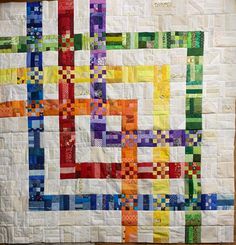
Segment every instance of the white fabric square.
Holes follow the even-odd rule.
[[[170,162],[185,162],[185,147],[170,147]]]
[[[176,212],[170,212],[170,226],[176,227],[176,226],[180,227],[178,226],[185,226],[185,212],[183,211],[180,211]]]
[[[139,179],[138,182],[138,193],[141,194],[152,194],[152,180],[148,179]]]
[[[25,67],[26,65],[26,53],[0,53],[0,69],[17,68]]]
[[[138,116],[138,129],[141,130],[153,130],[153,115],[141,115],[143,116]]]
[[[184,193],[184,179],[170,179],[170,193],[173,194],[179,194],[184,195],[185,191]]]
[[[109,131],[121,131],[121,128],[122,120],[121,116],[106,116],[106,130]]]
[[[45,100],[57,100],[58,98],[58,84],[44,84],[44,91],[43,96]]]
[[[152,155],[153,150],[152,148],[146,147],[140,147],[137,149],[138,153],[138,161],[139,163],[144,162],[152,162],[153,160],[153,153]]]
[[[46,66],[56,66],[57,68],[58,64],[58,52],[56,51],[46,51],[48,52],[44,52],[43,55],[43,64],[44,68]]]
[[[152,226],[153,224],[153,212],[151,211],[139,211],[138,214],[138,225],[141,226]]]
[[[18,100],[21,101],[26,101],[27,99],[27,86],[24,84],[20,84],[22,85],[4,85],[0,86],[0,103],[2,102]]]
[[[77,99],[81,99],[90,98],[90,83],[75,83],[74,88],[74,92],[76,100]]]
[[[171,226],[170,229],[170,240],[169,238],[170,243],[184,243],[185,241],[185,227],[183,226]]]
[[[215,243],[219,242],[218,234],[218,230],[217,226],[202,226],[201,229],[201,242],[205,243],[210,242],[215,242]]]

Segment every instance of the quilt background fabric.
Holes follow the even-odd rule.
[[[236,75],[236,2],[231,0],[59,0],[55,1],[40,1],[0,4],[0,243],[65,242],[137,242],[160,243],[205,243],[234,242],[234,154]]]

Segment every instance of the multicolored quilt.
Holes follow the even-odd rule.
[[[212,0],[193,1],[149,0],[59,0],[55,1],[36,1],[0,4],[0,243],[65,242],[119,242],[180,243],[233,242],[234,224],[234,118],[235,83],[231,78],[235,75],[236,41],[229,35],[235,35],[236,6],[234,1]],[[225,15],[225,27],[221,19]]]

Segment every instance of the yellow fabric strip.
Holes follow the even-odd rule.
[[[154,82],[153,103],[153,116],[154,114],[153,123],[154,123],[153,128],[155,130],[166,130],[170,128],[169,122],[170,106],[170,69],[168,65],[164,65],[160,67],[155,67],[155,78]]]
[[[107,36],[106,39],[107,42],[121,42],[122,40],[122,36],[120,36],[114,37],[116,36],[113,37]]]
[[[0,70],[0,82],[1,86],[3,84],[15,84],[17,81],[17,69],[4,69]]]
[[[162,90],[161,84],[164,84],[166,80],[166,86],[165,90],[169,88],[168,79],[168,69],[165,65],[161,67],[155,66],[107,66],[107,70],[106,79],[107,83],[128,83],[145,82],[149,82],[154,83],[156,89],[154,90],[160,89]],[[27,83],[27,73],[30,72],[29,68],[11,68],[9,69],[0,69],[0,85],[7,84],[20,84]],[[58,66],[52,66],[48,67],[43,67],[43,84],[58,83]],[[76,66],[75,69],[75,83],[79,83],[90,82],[90,66]],[[157,81],[156,75],[157,71],[164,72],[161,81],[160,85],[153,81]],[[160,92],[155,91],[154,96],[159,96]],[[156,101],[156,106],[160,105],[160,102]],[[166,79],[163,82],[162,79]],[[158,106],[158,112],[160,109]],[[163,110],[166,108],[162,108],[162,112]]]
[[[170,216],[169,207],[165,204],[170,202],[166,199],[166,194],[170,193],[170,182],[168,174],[168,167],[164,164],[170,161],[170,147],[154,147],[153,150],[153,170],[158,178],[153,180],[152,185],[152,190],[153,194],[158,198],[157,203],[158,207],[155,209],[161,209],[161,211],[153,211],[153,242],[158,243],[168,243],[170,234],[169,235]],[[170,104],[170,68],[168,65],[164,65],[160,67],[155,67],[155,78],[153,84],[153,130],[168,130],[170,126],[169,124]]]
[[[165,204],[170,202],[166,196],[166,194],[170,193],[170,180],[168,179],[164,179],[163,177],[160,179],[154,179],[152,184],[152,192],[155,197],[157,200],[155,209],[159,209],[158,210],[153,212],[153,242],[158,243],[168,243],[169,241],[169,234],[170,214],[169,207]],[[157,172],[165,171],[163,166],[154,166],[157,170]],[[160,147],[153,149],[153,151],[160,151],[164,150]],[[160,165],[165,164],[166,159],[166,154],[163,159],[165,161],[161,163],[155,163]],[[160,174],[157,174],[157,178],[160,178]],[[154,155],[153,159],[155,159],[155,154],[152,155]],[[169,150],[169,146],[168,148],[167,152]],[[164,175],[163,172],[162,175]]]

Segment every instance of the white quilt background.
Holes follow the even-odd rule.
[[[235,124],[236,68],[236,1],[232,0],[172,0],[170,6],[164,7],[159,12],[151,0],[107,0],[107,32],[179,31],[189,31],[202,30],[205,34],[203,90],[203,135],[202,158],[202,193],[234,193],[234,146]],[[122,242],[121,211],[72,211],[34,212],[28,211],[28,140],[27,118],[0,118],[0,243],[71,242]],[[45,193],[52,194],[59,194],[98,193],[105,189],[107,193],[119,193],[121,189],[121,180],[92,180],[59,180],[59,145],[58,118],[48,117],[45,120],[45,131],[43,139],[45,149]],[[182,83],[171,79],[171,93],[181,94],[185,90],[186,64],[186,49],[169,51],[163,50],[139,50],[107,51],[107,59],[110,65],[152,65],[171,64],[171,75],[178,74],[182,79]],[[202,211],[202,227],[201,242],[232,242],[234,230],[234,210],[229,210],[216,211]],[[26,36],[26,10],[25,3],[8,3],[0,5],[0,36]],[[88,0],[74,0],[75,14],[74,21],[75,33],[89,32],[89,13]],[[57,34],[57,1],[48,2],[43,1],[43,30],[44,34]],[[152,212],[140,211],[138,215],[139,224],[138,237],[138,242],[152,242],[153,230]],[[27,94],[25,85],[20,87],[5,85],[0,87],[0,102],[15,100],[27,100]],[[108,84],[107,89],[108,96],[112,98],[133,98],[129,91],[135,91],[135,96],[142,98],[145,94],[142,90],[142,83],[132,89],[132,84],[128,84],[127,94],[119,94],[121,83],[116,85]],[[86,158],[85,151],[82,145],[76,152],[77,160],[82,156],[84,162],[98,155],[109,162],[119,162],[120,156],[119,147],[110,151],[97,153],[93,152]],[[180,100],[170,102],[171,114],[180,116],[171,118],[171,126],[181,129],[185,112],[185,98],[180,96]],[[178,224],[170,224],[170,242],[185,242],[184,231],[184,212],[171,212],[171,215],[178,215]],[[25,67],[26,53],[18,54],[0,54],[0,69],[14,67]],[[75,65],[89,65],[89,51],[76,52]],[[56,65],[57,57],[57,51],[52,51],[44,55],[44,65]],[[173,161],[183,161],[184,155],[181,149],[174,148],[171,154]],[[108,119],[108,127],[119,131],[121,118]],[[53,94],[54,88],[47,84],[44,93],[45,98],[57,98],[57,94]],[[172,193],[181,193],[181,180],[177,180],[171,184]],[[146,191],[151,184],[146,180],[140,180],[138,189],[142,192]],[[138,126],[146,129],[153,126],[151,121],[139,119]],[[87,116],[76,117],[77,125],[89,125]],[[143,160],[149,153],[139,150],[138,157]],[[151,96],[152,86],[145,92]],[[145,111],[145,105],[139,105]],[[91,149],[91,151],[98,151],[102,149]],[[81,137],[78,132],[75,137]]]

